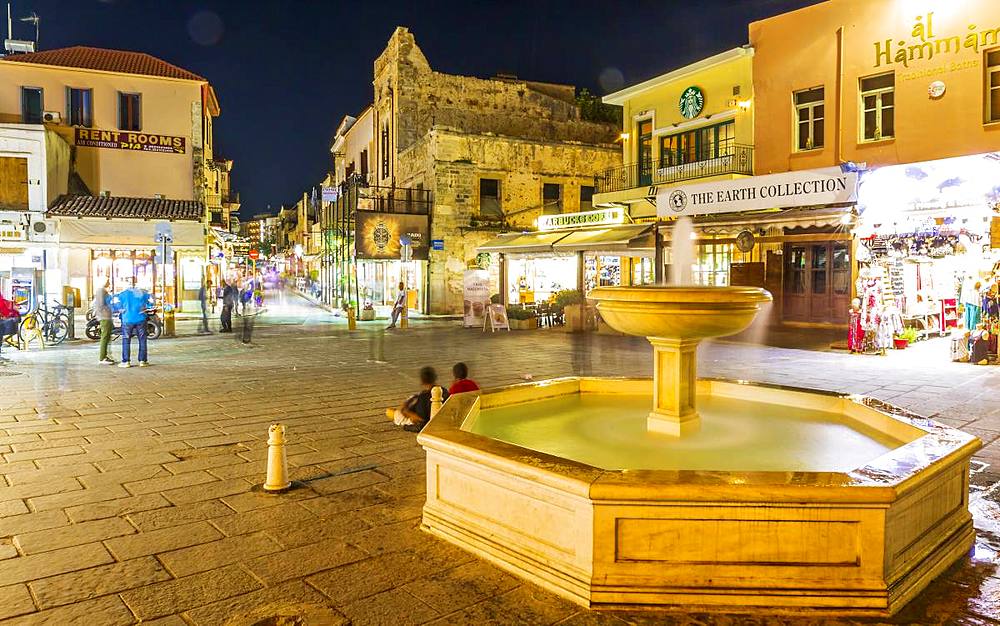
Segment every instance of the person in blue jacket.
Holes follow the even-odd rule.
[[[131,367],[130,356],[131,337],[135,335],[138,339],[138,363],[141,368],[149,365],[147,358],[147,311],[152,305],[150,294],[143,289],[136,287],[134,276],[130,281],[132,286],[116,295],[117,306],[122,312],[122,360],[117,366],[124,368]]]

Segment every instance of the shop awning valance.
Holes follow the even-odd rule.
[[[156,222],[131,219],[64,219],[59,219],[59,243],[61,247],[92,248],[153,248],[157,246],[155,239]],[[205,249],[205,233],[203,225],[199,222],[185,221],[171,222],[173,238],[172,248]]]
[[[552,231],[549,232],[513,233],[501,235],[478,247],[478,252],[528,253],[537,253],[552,252],[553,244],[570,234],[566,231]]]
[[[554,243],[552,247],[557,251],[576,252],[581,251],[612,252],[645,249],[653,250],[652,226],[648,224],[632,224],[589,229],[574,231]]]

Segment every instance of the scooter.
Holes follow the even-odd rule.
[[[157,309],[150,309],[146,311],[147,315],[146,329],[148,338],[152,340],[156,340],[162,335],[163,329],[163,324],[157,313]],[[89,319],[87,323],[85,333],[88,338],[95,341],[100,339],[100,321],[96,319]],[[113,317],[114,325],[112,329],[111,338],[112,341],[116,340],[121,337],[122,329],[120,317],[120,313],[116,313]]]

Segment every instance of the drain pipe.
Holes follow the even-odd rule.
[[[285,445],[285,426],[281,424],[271,424],[268,430],[269,435],[268,442],[267,471],[266,480],[263,486],[264,490],[270,492],[281,492],[287,490],[291,487],[291,482],[288,477],[287,460]]]

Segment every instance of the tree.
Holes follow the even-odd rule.
[[[622,124],[622,107],[603,103],[599,97],[591,93],[587,88],[582,88],[576,96],[576,103],[580,111],[581,119],[587,121],[613,124],[620,128]]]

